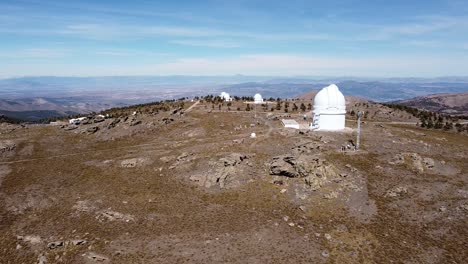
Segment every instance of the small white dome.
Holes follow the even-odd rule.
[[[339,88],[334,84],[332,84],[319,91],[316,95],[314,99],[314,112],[321,114],[341,114],[346,113],[345,99],[343,94],[339,90]]]
[[[254,95],[254,102],[257,103],[263,103],[263,99],[261,95],[257,93],[257,94]]]
[[[230,93],[222,92],[220,96],[223,100],[227,101],[231,101],[232,100],[229,94]]]

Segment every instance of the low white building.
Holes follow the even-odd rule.
[[[262,104],[264,101],[262,97],[259,93],[258,93],[254,95],[254,103],[257,104]]]
[[[300,129],[299,123],[296,121],[292,119],[282,119],[281,121],[285,128],[289,128]]]
[[[223,92],[222,92],[220,96],[224,101],[228,102],[232,101],[232,98],[231,98],[229,93]]]
[[[345,99],[344,95],[340,92],[338,87],[334,84],[332,84],[319,91],[316,95],[314,99],[314,107],[313,111],[314,115],[312,124],[310,125],[310,129],[319,130],[343,130],[345,127],[345,118],[346,112]]]

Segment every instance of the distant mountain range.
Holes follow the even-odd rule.
[[[426,96],[422,96],[410,99],[397,101],[394,103],[431,111],[436,112],[453,115],[461,115],[468,116],[468,92],[463,93],[449,94],[435,94]]]
[[[210,94],[218,94],[224,91],[232,95],[245,96],[251,96],[256,93],[260,93],[266,98],[270,97],[293,98],[312,90],[317,90],[331,83],[336,83],[346,96],[354,96],[381,102],[398,101],[431,94],[468,92],[468,77],[412,78],[387,78],[329,77],[312,77],[304,76],[288,77],[236,75],[232,76],[153,76],[93,77],[30,77],[6,79],[0,80],[0,114],[13,117],[34,120],[45,117],[93,112],[112,107],[128,105],[168,99]]]

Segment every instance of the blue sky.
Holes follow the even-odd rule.
[[[422,77],[468,75],[468,0],[425,1],[357,1],[298,1],[294,0],[280,1],[235,1],[119,1],[1,0],[0,8],[0,77],[51,75],[60,76],[145,75],[228,75],[234,74],[294,76],[367,76],[371,77],[412,76]]]

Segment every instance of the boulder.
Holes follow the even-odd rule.
[[[120,119],[118,118],[115,119],[111,121],[113,122],[109,123],[110,124],[106,127],[109,129],[111,129],[114,128],[119,122],[120,124]]]
[[[138,159],[137,158],[133,158],[131,159],[127,159],[122,161],[121,163],[121,167],[126,168],[133,168],[137,166]]]
[[[95,126],[87,128],[86,132],[90,134],[92,134],[96,133],[99,129],[99,127]]]
[[[48,243],[48,246],[47,244],[48,249],[52,250],[57,248],[62,247],[64,246],[64,242],[62,241],[56,241]]]
[[[435,164],[434,160],[431,158],[425,158],[424,157],[423,162],[426,167],[426,168],[430,169],[434,168]]]
[[[135,126],[140,124],[143,122],[140,120],[133,120],[130,122],[130,126]]]
[[[109,262],[109,258],[103,255],[92,252],[89,252],[83,255],[85,256],[89,259],[96,262],[105,263]]]

